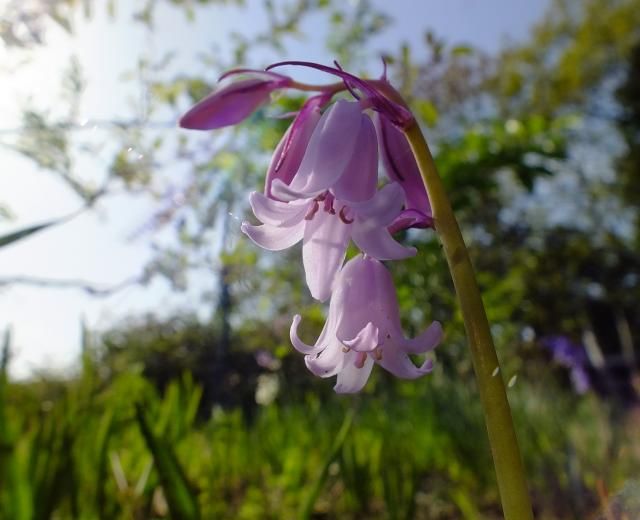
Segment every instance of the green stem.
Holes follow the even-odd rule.
[[[414,154],[431,202],[436,229],[440,237],[459,300],[468,338],[481,401],[483,406],[489,438],[505,520],[522,520],[533,519],[532,510],[527,488],[526,480],[504,384],[484,307],[468,252],[428,146],[418,124],[414,122],[405,132]]]

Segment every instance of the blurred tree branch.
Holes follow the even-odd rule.
[[[99,285],[88,281],[76,279],[63,279],[43,278],[32,276],[21,276],[0,277],[0,288],[19,285],[23,285],[42,288],[55,289],[70,289],[82,291],[92,296],[99,297],[107,297],[132,286],[142,283],[145,279],[145,276],[139,276],[131,277],[112,285]]]

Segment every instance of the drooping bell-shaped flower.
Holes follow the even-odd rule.
[[[405,196],[405,209],[398,217],[391,227],[392,232],[411,227],[422,228],[431,227],[433,223],[431,205],[415,159],[407,139],[384,115],[376,113],[374,119],[378,137],[381,158],[384,165],[384,170],[391,181],[398,182],[403,189]]]
[[[284,65],[297,65],[318,69],[342,78],[348,90],[358,99],[359,95],[354,91],[359,91],[362,97],[361,102],[375,111],[374,117],[380,146],[380,152],[388,177],[402,186],[405,194],[405,209],[396,219],[389,228],[390,232],[394,232],[412,227],[419,228],[433,227],[433,220],[430,202],[417,165],[407,139],[399,128],[406,128],[415,122],[411,113],[403,103],[398,101],[391,93],[395,92],[386,79],[386,69],[382,79],[377,81],[367,81],[346,72],[339,67],[329,67],[309,62],[290,61],[273,64],[269,69]],[[381,90],[380,85],[389,87]]]
[[[236,73],[250,74],[254,77],[232,82],[216,90],[195,105],[186,113],[182,116],[179,122],[180,127],[189,129],[206,130],[215,129],[236,124],[247,118],[259,107],[269,101],[271,93],[276,90],[290,86],[293,82],[292,78],[271,72],[244,70],[239,70],[226,73],[223,78]]]
[[[397,299],[391,275],[380,261],[359,255],[348,262],[340,272],[330,304],[329,314],[319,338],[313,346],[305,344],[298,336],[298,329],[301,319],[299,315],[294,316],[290,336],[293,346],[305,355],[305,362],[310,371],[321,377],[338,376],[334,390],[339,393],[352,393],[360,391],[366,383],[375,362],[397,377],[407,379],[418,378],[432,370],[432,363],[429,359],[417,367],[408,355],[427,353],[434,349],[442,339],[442,329],[439,322],[434,322],[418,337],[411,339],[405,337],[401,326]]]
[[[415,255],[415,248],[406,248],[395,241],[387,229],[400,213],[403,203],[403,191],[397,183],[392,183],[377,192],[377,142],[372,121],[356,102],[338,101],[324,113],[315,127],[298,170],[289,185],[281,178],[275,178],[267,188],[268,196],[255,192],[251,194],[250,201],[254,214],[263,224],[255,227],[244,222],[241,229],[258,245],[269,250],[283,250],[303,240],[303,259],[307,284],[313,297],[324,302],[330,295],[335,278],[342,265],[350,238],[364,253],[381,260],[400,259]]]
[[[326,191],[355,166],[367,168],[365,172],[358,174],[359,179],[353,183],[369,187],[368,170],[371,162],[377,165],[377,146],[374,127],[370,118],[363,112],[359,103],[339,100],[326,110],[322,116],[312,135],[298,171],[290,184],[278,179],[273,180],[272,190],[275,195],[287,201],[314,197]]]

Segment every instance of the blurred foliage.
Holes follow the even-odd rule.
[[[532,109],[541,114],[555,114],[591,101],[592,94],[598,90],[604,79],[624,70],[631,50],[638,40],[637,28],[640,24],[640,10],[637,0],[553,0],[552,6],[545,18],[535,28],[531,43],[513,48],[504,52],[498,65],[499,69],[494,79],[497,97],[504,110],[528,111]]]
[[[236,408],[214,407],[208,415],[196,419],[202,391],[188,374],[175,377],[160,393],[141,375],[128,371],[107,375],[94,356],[101,347],[86,340],[81,371],[73,381],[8,383],[4,374],[0,392],[2,458],[0,510],[11,519],[68,518],[302,518],[308,515],[345,518],[500,518],[491,464],[479,406],[468,377],[440,364],[432,376],[417,384],[394,382],[379,370],[363,395],[352,399],[291,388],[284,372],[260,368],[279,381],[280,389],[271,401],[255,408],[250,421]],[[615,490],[632,474],[640,460],[635,418],[612,427],[611,408],[593,394],[581,398],[562,391],[555,374],[538,365],[536,372],[542,379],[523,378],[510,391],[539,518],[581,518],[600,506],[597,490],[602,481]]]
[[[636,207],[640,206],[640,74],[640,37],[639,35],[632,52],[625,78],[616,91],[616,98],[620,104],[622,113],[618,120],[618,125],[626,145],[626,151],[619,159],[617,164],[621,180],[619,188],[619,192],[628,204]],[[636,248],[640,248],[640,223],[636,215]]]

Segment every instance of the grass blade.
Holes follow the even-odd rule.
[[[136,406],[136,416],[139,427],[147,445],[152,454],[172,518],[176,520],[198,520],[200,516],[197,498],[188,481],[170,445],[161,437],[154,434],[142,407],[138,402]]]
[[[311,517],[312,512],[318,497],[323,488],[328,476],[330,466],[338,457],[352,425],[354,414],[354,410],[349,410],[346,415],[323,464],[316,478],[303,502],[299,518],[305,520]]]

